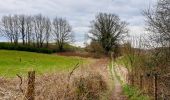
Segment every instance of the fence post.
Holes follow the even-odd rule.
[[[158,91],[157,86],[157,81],[158,75],[156,73],[154,76],[154,90],[155,100],[157,100],[157,89]]]
[[[143,75],[140,75],[140,89],[144,88],[143,87]]]
[[[28,83],[26,95],[25,98],[26,96],[26,100],[34,100],[35,99],[34,95],[35,97],[35,89],[34,91],[35,87],[35,71],[29,71],[28,74]]]

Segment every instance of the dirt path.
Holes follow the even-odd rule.
[[[122,88],[120,83],[116,78],[115,76],[114,79],[115,77],[114,82],[114,87],[115,85],[111,98],[111,100],[126,100],[125,96],[122,94]]]
[[[106,80],[107,80],[109,75],[107,65],[108,67],[109,60],[107,58],[103,58],[101,59],[96,59],[96,61],[90,65],[92,69],[93,70],[101,74],[105,79]]]
[[[101,59],[97,59],[94,63],[90,65],[92,69],[93,70],[94,70],[100,73],[108,83],[110,79],[112,81],[114,82],[114,87],[112,91],[111,89],[112,93],[111,92],[110,97],[107,98],[110,100],[127,100],[127,98],[123,95],[122,91],[122,87],[120,81],[117,79],[116,74],[115,74],[113,68],[112,71],[112,79],[110,75],[111,75],[108,67],[109,61],[107,58],[103,58]],[[120,68],[120,70],[117,66],[116,72],[117,70],[118,72],[117,74],[125,73],[123,68]],[[122,78],[123,77],[125,76],[122,74]]]
[[[120,82],[116,76],[117,72],[116,74],[114,70],[113,72],[113,76],[114,84],[114,89],[112,93],[111,100],[127,100],[126,96],[123,95],[122,86]]]

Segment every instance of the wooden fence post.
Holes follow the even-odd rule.
[[[157,86],[157,81],[158,75],[156,73],[154,76],[154,92],[155,100],[157,100],[157,89],[158,91]]]
[[[140,75],[140,89],[144,88],[143,87],[143,75]]]
[[[35,71],[29,71],[28,74],[28,83],[26,95],[25,98],[26,96],[26,100],[34,100],[35,99],[34,95],[35,97],[35,89],[34,91],[35,87]]]

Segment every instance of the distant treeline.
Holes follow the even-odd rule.
[[[40,47],[38,48],[32,45],[23,45],[22,43],[18,43],[17,45],[13,43],[5,42],[0,42],[0,51],[1,49],[4,50],[12,50],[25,51],[34,52],[41,53],[45,53],[49,54],[53,53],[60,52],[59,47],[54,44],[51,44],[51,43],[47,46],[49,47],[42,46],[44,47]],[[78,51],[83,50],[79,47],[76,47],[68,44],[64,44],[63,47],[63,49],[64,47],[63,52],[68,51],[66,52],[71,52],[76,50],[80,50]],[[45,43],[44,45],[46,45]]]
[[[46,47],[39,48],[29,45],[30,46],[26,45],[19,44],[15,45],[14,43],[0,43],[0,49],[11,50],[25,51],[34,52],[41,53],[45,53],[49,54],[53,53],[57,51],[56,49],[44,48]]]
[[[39,48],[48,48],[50,42],[55,42],[58,48],[62,51],[63,49],[63,45],[72,41],[73,38],[72,29],[67,20],[66,19],[55,17],[52,21],[47,17],[45,17],[40,14],[38,15],[31,16],[23,15],[13,15],[3,16],[0,23],[0,35],[7,39],[9,42],[14,44],[15,45],[21,44],[25,46],[31,46]]]

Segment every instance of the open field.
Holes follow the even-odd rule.
[[[11,77],[16,76],[16,74],[25,75],[28,71],[29,70],[35,70],[37,73],[42,74],[46,72],[46,73],[50,72],[50,73],[58,71],[67,70],[71,69],[72,68],[78,63],[80,64],[87,63],[88,61],[87,59],[78,57],[68,57],[56,55],[50,55],[37,53],[27,52],[16,51],[4,50],[0,50],[0,76]]]
[[[69,63],[65,63],[61,61],[57,63],[54,64],[57,64],[67,66],[71,64],[75,64],[76,62],[81,61],[81,63],[80,67],[76,68],[72,74],[69,74],[74,70],[67,71],[69,68],[74,69],[71,67],[65,67],[60,66],[60,68],[52,67],[58,71],[54,73],[51,73],[54,70],[39,69],[37,68],[38,71],[42,70],[44,72],[46,71],[51,72],[49,73],[45,73],[42,75],[37,75],[36,73],[35,82],[35,96],[36,100],[67,100],[81,100],[81,98],[86,98],[83,100],[106,100],[110,99],[113,87],[113,82],[108,72],[107,66],[108,62],[107,58],[102,59],[82,58],[81,59],[77,57],[70,57],[51,55],[47,55],[34,53],[22,52],[10,51],[6,51],[2,50],[1,53],[5,55],[10,52],[19,54],[20,56],[25,54],[29,56],[23,58],[27,59],[31,56],[32,57],[36,55],[39,55],[41,61],[45,55],[48,59],[49,63],[53,61],[53,60],[58,61],[57,58],[64,59],[65,62],[69,60]],[[12,78],[0,77],[0,99],[7,100],[13,99],[20,100],[24,98],[27,91],[28,81],[27,77],[22,77],[22,84],[20,85],[21,80],[17,77]],[[10,75],[14,75],[19,72],[7,73],[8,77]],[[20,70],[23,74],[27,72],[23,70],[22,70]],[[60,71],[60,69],[62,70],[63,69],[65,71]],[[71,63],[74,61],[75,63]],[[42,64],[38,63],[42,66]],[[9,59],[12,61],[14,60]],[[18,63],[15,64],[19,65]],[[1,71],[1,72],[6,73],[2,71]],[[49,68],[49,67],[51,66],[46,67]]]

